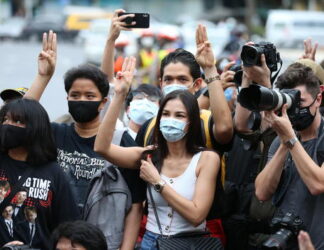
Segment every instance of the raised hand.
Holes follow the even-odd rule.
[[[114,41],[119,37],[121,29],[122,30],[129,31],[133,30],[131,28],[127,28],[127,26],[136,24],[136,22],[134,20],[131,24],[127,24],[123,21],[128,17],[134,17],[134,14],[133,14],[118,16],[118,14],[123,13],[125,13],[125,10],[121,9],[117,9],[119,10],[115,10],[114,13],[113,17],[111,20],[111,24],[109,32],[108,39]]]
[[[116,76],[116,78],[114,82],[114,88],[116,93],[127,94],[131,86],[133,80],[136,63],[136,58],[134,57],[126,57],[123,63],[122,67],[122,71],[118,72]]]
[[[317,41],[314,45],[313,47],[312,43],[312,39],[311,38],[307,38],[309,39],[304,40],[304,54],[299,58],[302,59],[310,59],[314,61],[315,61],[316,50],[317,50],[318,45]]]
[[[207,34],[206,27],[200,24],[199,24],[196,30],[196,45],[197,49],[196,54],[196,60],[200,66],[204,69],[204,68],[208,68],[215,67],[215,59],[212,48],[211,44],[208,40]]]
[[[43,34],[42,46],[43,46],[41,51],[38,57],[38,74],[41,76],[51,77],[53,74],[55,70],[57,55],[57,38],[56,33],[50,30],[48,34],[46,33]]]

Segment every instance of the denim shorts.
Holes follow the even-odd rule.
[[[143,237],[141,244],[141,250],[157,250],[157,245],[156,241],[160,234],[158,234],[148,231],[146,231]]]

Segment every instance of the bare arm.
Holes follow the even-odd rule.
[[[101,70],[107,75],[109,83],[114,81],[114,58],[115,42],[118,37],[119,37],[121,29],[122,30],[128,30],[126,31],[132,30],[126,27],[127,25],[123,20],[129,16],[131,17],[134,15],[125,15],[118,17],[119,12],[120,13],[124,13],[125,11],[121,9],[117,9],[119,10],[115,10],[112,20],[110,28],[109,33],[105,46],[102,62],[101,66]]]
[[[166,184],[161,193],[163,197],[168,203],[173,208],[193,225],[197,226],[205,220],[209,211],[213,201],[216,184],[216,180],[220,162],[219,157],[215,152],[209,151],[203,151],[198,164],[199,170],[197,178],[193,200],[188,200],[180,195],[170,186]],[[159,182],[161,178],[157,170],[150,160],[146,161],[142,160],[141,171],[141,178],[152,184]]]
[[[120,250],[133,250],[135,246],[138,236],[140,229],[140,225],[142,217],[143,211],[143,207],[142,203],[133,203],[131,209],[128,213],[125,220],[125,227],[124,231],[122,244],[120,248]]]
[[[303,147],[300,142],[297,142],[294,146],[290,151],[294,162],[298,172],[308,189],[312,195],[318,195],[324,193],[324,165],[323,163],[321,167],[317,165],[314,161],[308,154]]]
[[[266,165],[262,171],[260,172],[255,181],[255,190],[256,195],[259,200],[264,201],[271,199],[277,188],[280,181],[281,176],[286,158],[288,152],[288,148],[281,144],[276,152],[272,158]]]
[[[225,97],[224,92],[222,85],[222,81],[219,79],[215,79],[208,84],[209,97],[210,101],[210,106],[212,114],[214,121],[213,133],[216,141],[222,144],[225,144],[231,141],[233,134],[233,123],[231,113]],[[214,64],[215,60],[212,48],[207,36],[206,27],[199,25],[196,31],[196,42],[197,48],[196,59],[197,61],[203,69],[207,80],[213,77],[220,76],[219,75]]]
[[[123,106],[124,101],[129,89],[132,81],[135,68],[135,58],[125,58],[122,70],[115,81],[115,94],[104,117],[104,118],[100,125],[96,138],[94,147],[94,151],[100,154],[110,162],[121,167],[129,168],[133,168],[137,167],[141,156],[145,148],[139,147],[122,147],[111,143],[113,136],[117,119],[121,110]]]
[[[303,181],[311,194],[316,195],[324,193],[324,168],[319,167],[314,161],[308,154],[305,150],[300,142],[297,142],[290,151],[293,160],[300,176]],[[291,139],[295,137],[295,133],[293,129],[290,121],[287,114],[287,105],[284,105],[282,109],[282,117],[277,116],[274,112],[270,112],[270,118],[267,115],[266,119],[270,119],[270,121],[273,128],[276,131],[282,142],[286,142]],[[321,117],[318,113],[315,118],[319,125]],[[321,102],[321,96],[319,93],[317,102],[319,106]]]
[[[45,33],[43,35],[43,40],[42,44],[43,44],[42,50],[38,57],[38,73],[30,88],[24,96],[24,98],[29,98],[37,100],[41,100],[40,99],[43,93],[55,70],[57,53],[57,39],[56,35],[53,31],[49,31],[49,34]]]

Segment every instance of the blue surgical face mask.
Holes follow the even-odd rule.
[[[165,85],[167,86],[163,87],[162,91],[164,95],[165,96],[170,93],[176,90],[188,90],[188,87],[184,85],[180,84],[168,84],[170,85]]]
[[[157,104],[148,100],[145,98],[143,99],[137,99],[133,100],[130,104],[129,116],[132,121],[139,125],[143,125],[146,121],[156,116],[159,108]]]
[[[187,123],[183,121],[177,119],[171,118],[162,118],[160,121],[160,130],[164,138],[169,142],[175,142],[181,140],[186,134],[186,132],[184,130]]]

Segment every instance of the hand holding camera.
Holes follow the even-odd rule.
[[[225,66],[223,71],[220,77],[222,81],[222,86],[224,91],[225,90],[230,87],[235,87],[234,79],[235,73],[235,72],[231,70],[231,67],[235,64],[234,60],[233,62],[230,62]]]
[[[249,66],[243,66],[244,77],[245,75],[249,81],[254,82],[265,87],[270,88],[271,88],[271,83],[270,74],[271,74],[270,70],[267,65],[265,55],[263,54],[260,55],[261,66],[257,65]]]
[[[287,104],[284,104],[281,110],[281,116],[277,115],[274,111],[267,111],[265,112],[265,116],[264,118],[276,132],[280,138],[282,143],[285,143],[292,138],[296,136],[289,119],[287,113]]]

